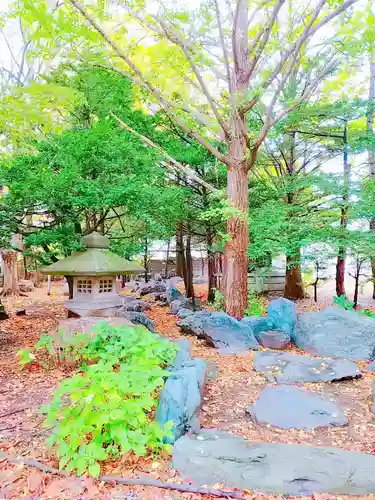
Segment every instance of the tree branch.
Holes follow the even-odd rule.
[[[167,25],[163,19],[153,16],[155,20],[157,20],[163,29],[168,40],[175,44],[179,46],[184,54],[190,65],[212,110],[213,113],[221,127],[225,135],[229,137],[229,130],[227,125],[221,116],[204,80],[198,68],[193,60],[184,40],[174,31]]]
[[[205,488],[198,488],[185,484],[179,484],[165,483],[161,481],[145,478],[125,478],[117,476],[103,476],[98,476],[98,480],[109,483],[114,483],[126,485],[139,485],[152,486],[165,489],[186,492],[211,495],[219,497],[236,498],[243,498],[242,492],[238,491],[232,491],[234,492]],[[44,472],[66,477],[75,477],[65,471],[57,469],[43,464],[37,460],[27,459],[20,457],[13,457],[3,452],[0,452],[0,459],[6,460],[10,463],[22,464],[27,466],[36,468]]]
[[[77,0],[68,0],[81,14],[112,48],[121,59],[130,67],[143,83],[142,86],[146,86],[147,88],[161,104],[165,110],[175,122],[179,126],[190,136],[194,138],[212,154],[218,158],[219,160],[228,165],[230,163],[230,159],[221,153],[205,139],[185,125],[175,113],[171,104],[168,100],[164,98],[157,88],[147,81],[145,77],[141,71],[127,55],[111,38],[84,8]],[[129,75],[128,77],[137,80],[133,78]]]
[[[183,165],[172,157],[158,145],[145,136],[141,134],[132,128],[124,122],[114,113],[110,112],[111,116],[113,116],[120,126],[135,135],[139,138],[145,143],[149,146],[155,149],[160,153],[183,174],[188,176],[192,180],[197,183],[205,187],[210,191],[213,192],[217,191],[216,188],[202,179],[189,167]]]

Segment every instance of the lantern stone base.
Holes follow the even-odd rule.
[[[123,305],[123,298],[118,295],[111,294],[110,296],[101,298],[96,298],[96,300],[86,300],[83,298],[74,298],[65,302],[64,305],[67,309],[77,314],[82,317],[104,317],[115,316],[115,314]]]

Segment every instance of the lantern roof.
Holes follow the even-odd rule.
[[[122,274],[136,274],[146,271],[143,267],[133,262],[127,260],[109,250],[109,238],[96,232],[94,232],[83,237],[80,241],[88,248],[84,251],[76,252],[66,258],[61,260],[41,269],[42,273],[53,275],[80,276],[104,276]]]

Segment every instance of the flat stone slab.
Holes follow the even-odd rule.
[[[176,442],[173,452],[173,466],[183,476],[188,478],[198,485],[212,485],[216,483],[223,483],[228,487],[253,490],[283,495],[309,496],[313,493],[323,492],[331,494],[343,494],[362,495],[375,493],[375,456],[363,453],[346,451],[336,448],[317,448],[305,445],[275,444],[264,444],[254,443],[222,431],[206,430],[197,435],[185,435]]]
[[[356,364],[350,361],[341,359],[316,358],[303,355],[296,355],[288,353],[257,352],[255,358],[254,369],[262,374],[269,380],[276,383],[283,384],[303,383],[312,382],[325,382],[342,380],[361,377],[360,369]]]
[[[347,425],[348,421],[344,413],[337,405],[330,401],[324,399],[319,395],[289,386],[282,385],[274,387],[268,387],[263,390],[258,400],[253,404],[248,407],[247,411],[255,423],[268,424],[284,429],[296,428],[297,429],[315,429],[320,427],[339,426]]]
[[[292,337],[297,347],[304,349],[314,355],[357,360],[372,360],[375,356],[375,319],[360,314],[354,311],[349,311],[338,308],[329,308],[319,312],[308,312],[297,315],[297,319]]]

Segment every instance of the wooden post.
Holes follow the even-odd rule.
[[[47,295],[50,296],[51,294],[52,283],[51,279],[51,275],[48,275],[47,290]]]

